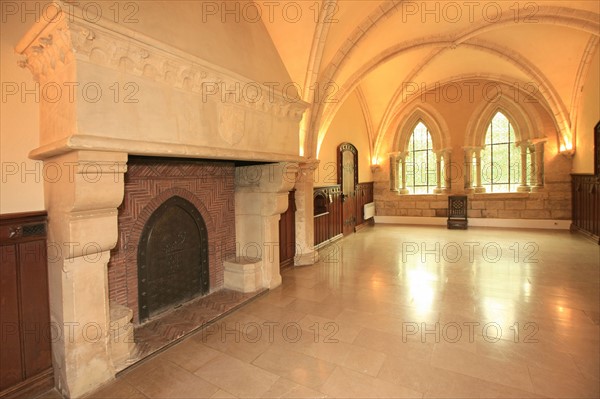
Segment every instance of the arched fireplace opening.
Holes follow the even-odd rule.
[[[139,318],[141,322],[199,296],[207,294],[209,290],[209,249],[207,228],[201,214],[192,203],[178,196],[173,196],[167,200],[154,211],[144,226],[138,247],[138,268]]]

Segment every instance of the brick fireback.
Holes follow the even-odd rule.
[[[151,158],[131,157],[128,163],[128,170],[125,176],[125,187],[124,200],[118,210],[118,222],[119,236],[117,245],[111,252],[111,259],[108,265],[109,295],[110,300],[133,309],[135,323],[139,323],[138,292],[137,251],[143,228],[154,211],[170,197],[179,196],[194,204],[204,219],[208,232],[210,293],[219,290],[223,285],[223,260],[235,256],[235,224],[234,195],[235,165],[229,162],[220,162]]]

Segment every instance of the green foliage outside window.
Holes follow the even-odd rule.
[[[432,193],[437,184],[436,165],[436,157],[433,151],[431,136],[426,126],[420,121],[415,128],[409,142],[408,149],[409,153],[406,159],[406,185],[412,194],[427,194]]]

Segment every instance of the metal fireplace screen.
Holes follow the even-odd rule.
[[[200,295],[208,293],[209,288],[208,241],[206,225],[199,212],[193,204],[180,197],[174,196],[165,202],[153,213],[144,227],[138,249],[138,277],[140,322]]]

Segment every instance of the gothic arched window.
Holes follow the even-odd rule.
[[[498,111],[492,119],[488,127],[485,138],[485,147],[481,157],[481,183],[487,192],[515,192],[521,181],[521,150],[516,146],[514,130],[509,120],[502,112]]]
[[[423,122],[419,122],[414,129],[410,138],[407,150],[408,152],[406,159],[406,187],[413,194],[431,194],[437,185],[437,164],[436,157],[433,151],[432,139],[428,129]]]

